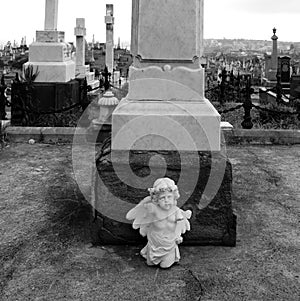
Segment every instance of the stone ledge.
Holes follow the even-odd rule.
[[[90,137],[94,137],[95,133],[90,131],[94,129],[86,128],[80,128],[76,129],[75,127],[30,127],[12,126],[8,126],[2,129],[9,142],[20,143],[28,143],[29,139],[34,139],[36,143],[44,143],[51,144],[60,143],[64,143],[68,144],[73,142],[74,135],[76,130],[77,134],[82,135],[84,139],[82,140],[88,142]],[[103,125],[103,130],[99,133],[98,137],[98,141],[102,141],[108,136],[111,131],[111,125]]]
[[[9,142],[21,143],[28,142],[29,139],[34,139],[38,143],[73,143],[73,138],[75,131],[75,127],[26,127],[14,126],[10,126],[5,129],[5,133],[8,138]],[[79,131],[81,135],[86,135],[86,129],[82,129]]]
[[[227,144],[238,144],[245,145],[249,144],[270,145],[275,144],[279,145],[296,144],[300,144],[300,130],[270,130],[252,129],[250,130],[242,129],[221,128],[224,135],[225,140]],[[2,130],[11,142],[27,142],[31,138],[36,140],[36,142],[53,143],[61,142],[64,143],[72,143],[75,130],[75,128],[69,127],[23,127],[9,126],[7,121],[6,127],[2,127]],[[79,130],[82,135],[87,135],[87,129],[83,128]],[[110,127],[106,127],[105,132],[110,132]],[[39,139],[42,135],[43,139]]]
[[[225,140],[227,144],[247,144],[270,145],[275,144],[277,145],[300,144],[300,130],[273,130],[253,129],[249,130],[245,129],[224,129],[222,132],[224,135]]]

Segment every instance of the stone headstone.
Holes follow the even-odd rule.
[[[292,98],[296,98],[300,99],[300,74],[298,75],[292,75],[291,77],[290,90],[290,94]]]
[[[85,19],[83,18],[76,18],[76,26],[74,29],[74,33],[76,37],[76,77],[79,78],[86,78],[88,86],[92,89],[97,89],[100,85],[100,81],[95,79],[95,72],[91,72],[90,70],[90,66],[85,64],[85,34],[86,36]]]
[[[76,18],[76,26],[74,30],[74,33],[76,37],[76,72],[82,73],[81,72],[81,68],[87,69],[86,68],[85,63],[85,38],[86,32],[85,23],[85,19],[83,18]]]
[[[171,63],[177,60],[180,65],[185,65],[185,61],[192,63],[193,59],[198,60],[202,56],[203,46],[203,1],[185,1],[184,4],[179,0],[166,0],[164,1],[156,0],[150,1],[134,1],[132,21],[133,34],[132,38],[131,51],[135,57],[139,55],[143,63],[154,59],[154,65],[158,60],[162,60],[166,63]]]
[[[106,30],[106,48],[105,63],[110,73],[113,74],[114,62],[114,16],[113,5],[111,4],[107,4],[106,7],[106,14],[105,18]]]
[[[281,76],[281,82],[284,83],[289,83],[290,81],[290,59],[292,59],[288,56],[280,56],[278,59],[278,71]]]
[[[276,35],[276,28],[273,28],[273,36],[271,37],[272,41],[272,52],[271,56],[267,55],[265,55],[265,76],[262,81],[264,85],[270,87],[274,87],[276,86],[277,78],[276,79],[278,64],[278,55],[277,42],[278,38]]]
[[[71,56],[71,46],[64,41],[64,32],[57,30],[58,0],[46,0],[45,11],[45,30],[36,32],[36,42],[33,42],[29,47],[29,61],[22,67],[26,68],[30,65],[34,66],[34,70],[39,72],[35,82],[44,82],[48,83],[61,82],[67,82],[75,78],[75,64]]]
[[[97,213],[98,228],[96,241],[102,243],[138,243],[138,235],[127,222],[125,216],[130,209],[148,194],[147,188],[151,187],[155,179],[166,176],[175,181],[182,194],[177,204],[180,208],[192,210],[191,229],[184,241],[191,244],[209,244],[234,246],[236,239],[236,220],[232,210],[231,199],[232,176],[230,163],[221,146],[221,134],[220,115],[204,95],[204,71],[200,63],[203,50],[203,0],[132,0],[132,26],[131,49],[134,59],[129,74],[129,90],[127,96],[119,103],[112,116],[112,134],[111,141],[106,141],[97,155],[95,175],[92,190],[92,203]]]
[[[129,72],[129,91],[127,97],[121,101],[113,114],[112,125],[112,150],[126,149],[165,150],[174,150],[174,146],[166,139],[157,138],[158,133],[168,132],[170,136],[178,136],[178,128],[183,128],[189,132],[192,142],[188,143],[183,139],[176,141],[176,149],[183,150],[220,150],[220,116],[204,95],[204,68],[199,64],[203,51],[203,0],[190,0],[186,1],[176,0],[133,0],[131,51],[134,57],[133,64]],[[129,129],[133,124],[132,120],[142,115],[146,121],[143,126],[143,135],[156,135],[155,139],[141,138],[137,144],[129,145],[135,128]],[[170,121],[168,127],[164,124],[163,119]]]

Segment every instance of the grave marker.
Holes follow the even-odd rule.
[[[132,43],[131,48],[134,58],[133,64],[130,68],[128,95],[119,103],[112,116],[112,133],[111,144],[107,141],[97,156],[96,165],[97,169],[92,195],[96,198],[92,200],[98,216],[97,242],[104,243],[137,244],[140,240],[139,235],[131,227],[125,217],[130,209],[148,195],[148,189],[157,178],[167,177],[175,181],[181,193],[178,203],[179,207],[192,210],[191,230],[183,241],[188,244],[208,244],[234,246],[236,239],[236,220],[232,210],[231,201],[232,174],[231,165],[221,144],[220,115],[204,95],[204,70],[200,64],[203,48],[203,0],[132,0]]]
[[[58,0],[46,0],[45,11],[45,17],[44,30],[47,31],[53,31],[57,30],[58,11]]]
[[[86,78],[88,86],[92,89],[97,89],[100,85],[100,84],[99,80],[95,79],[95,72],[91,72],[90,70],[90,66],[85,64],[85,34],[86,36],[85,19],[83,18],[76,18],[76,26],[74,29],[74,33],[76,37],[76,77],[79,78]]]
[[[52,83],[57,82],[67,82],[75,78],[75,64],[71,57],[71,47],[68,43],[64,42],[64,31],[57,31],[58,4],[58,0],[46,0],[45,5],[45,29],[42,31],[36,31],[36,41],[29,45],[29,61],[24,65],[24,69],[31,64],[39,73],[35,81],[36,82]]]
[[[158,131],[168,131],[176,137],[177,128],[170,125],[166,128],[162,123],[160,127],[154,119],[162,116],[176,123],[181,127],[185,127],[192,137],[193,143],[187,143],[183,140],[176,145],[177,150],[220,150],[220,116],[204,95],[204,68],[199,64],[203,51],[203,0],[191,0],[182,2],[181,0],[168,0],[164,1],[156,0],[133,0],[132,21],[132,39],[131,50],[134,57],[133,65],[130,69],[129,80],[129,92],[126,98],[122,100],[113,114],[112,127],[112,149],[119,150],[131,148],[136,149],[155,150],[159,149],[174,150],[173,146],[166,140],[154,139],[150,146],[147,139],[140,139],[139,143],[134,145],[128,145],[130,140],[124,130],[129,129],[130,120],[142,115],[150,121],[145,126],[145,132],[150,134],[153,122]]]
[[[114,13],[112,4],[107,4],[106,7],[106,14],[105,18],[106,30],[106,46],[105,63],[110,73],[113,74],[114,60],[114,35],[113,37],[114,31],[114,18],[113,13]]]

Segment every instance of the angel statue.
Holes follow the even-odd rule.
[[[129,220],[133,220],[133,229],[140,229],[139,231],[142,236],[147,236],[148,244],[141,250],[140,254],[146,259],[149,266],[154,265],[160,265],[161,268],[168,268],[180,260],[180,255],[178,246],[183,240],[181,235],[190,230],[190,224],[188,220],[191,216],[192,212],[189,210],[184,211],[177,207],[177,200],[179,197],[178,189],[174,181],[168,178],[160,178],[155,181],[153,188],[148,189],[150,195],[145,198],[137,205],[127,213],[126,218]]]

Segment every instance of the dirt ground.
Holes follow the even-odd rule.
[[[91,208],[80,193],[73,175],[70,145],[22,144],[11,144],[0,152],[0,300],[158,300],[199,300],[203,301],[236,300],[300,300],[300,154],[300,146],[259,146],[228,147],[228,155],[233,165],[233,206],[237,215],[237,246],[233,248],[223,247],[180,247],[182,258],[179,264],[167,270],[147,267],[139,254],[140,247],[118,246],[102,246],[95,247],[90,244]]]

